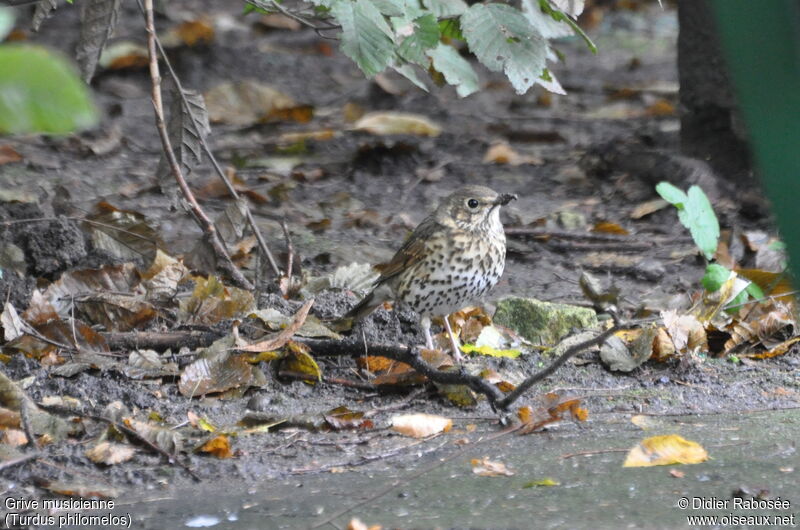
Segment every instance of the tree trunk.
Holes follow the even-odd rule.
[[[743,184],[752,182],[751,161],[745,134],[737,116],[736,103],[726,66],[720,51],[713,17],[707,0],[678,0],[679,31],[678,48],[678,61],[680,88],[681,148],[685,155],[707,161],[719,176],[734,183]]]

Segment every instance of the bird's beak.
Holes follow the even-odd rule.
[[[514,200],[518,198],[516,194],[500,194],[494,202],[495,205],[503,206]]]

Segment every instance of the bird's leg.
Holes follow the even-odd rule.
[[[445,315],[444,320],[445,326],[449,336],[453,350],[453,357],[456,362],[460,364],[463,360],[463,357],[458,346],[456,338],[451,328],[448,317],[450,315]]]
[[[431,321],[428,316],[423,316],[420,321],[422,327],[425,335],[426,341],[426,349],[434,349],[433,341],[430,333]]]

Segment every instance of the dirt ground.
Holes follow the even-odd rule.
[[[365,78],[350,61],[312,31],[268,29],[243,16],[238,3],[192,2],[186,14],[210,16],[218,30],[210,45],[169,49],[184,86],[203,92],[226,80],[254,79],[268,83],[315,109],[310,123],[279,122],[249,126],[215,125],[210,139],[221,164],[235,166],[242,185],[268,200],[252,206],[259,224],[280,261],[286,258],[280,220],[285,218],[304,271],[316,277],[353,262],[378,263],[390,257],[408,233],[444,195],[462,184],[475,183],[520,196],[502,213],[506,227],[537,226],[555,233],[582,232],[599,221],[616,222],[632,234],[619,243],[554,237],[544,240],[510,234],[506,273],[488,303],[510,294],[568,303],[586,303],[576,280],[584,269],[621,289],[620,313],[631,318],[640,310],[684,307],[688,295],[697,290],[705,266],[672,208],[662,209],[634,221],[630,214],[637,205],[655,198],[654,185],[674,163],[675,185],[700,182],[713,200],[723,229],[771,231],[763,200],[752,190],[735,190],[713,175],[685,170],[677,156],[678,137],[675,11],[671,8],[609,11],[591,33],[601,51],[594,57],[577,39],[558,44],[567,60],[553,69],[569,95],[551,96],[538,89],[518,96],[500,77],[481,71],[482,92],[461,100],[447,86],[424,93],[391,74],[380,84]],[[378,458],[414,459],[418,449],[384,429],[394,409],[439,413],[492,432],[497,417],[483,400],[469,411],[457,409],[428,387],[410,387],[385,393],[333,384],[278,381],[264,362],[267,384],[234,398],[186,398],[178,392],[175,378],[134,380],[116,371],[88,370],[68,378],[54,375],[37,361],[14,354],[1,370],[15,381],[29,378],[24,389],[37,402],[49,395],[76,397],[90,414],[100,414],[109,403],[120,401],[143,418],[154,412],[167,425],[185,425],[189,411],[220,427],[236,425],[249,407],[280,419],[317,418],[335,406],[375,411],[373,431],[321,432],[295,421],[268,432],[235,437],[230,460],[189,452],[181,457],[202,480],[223,476],[245,481],[363,465]],[[68,138],[0,138],[23,156],[20,163],[0,165],[0,220],[82,215],[100,201],[144,214],[174,256],[190,251],[200,232],[185,213],[171,211],[154,178],[161,148],[153,123],[147,69],[100,71],[91,85],[104,117],[98,130]],[[684,414],[794,407],[798,406],[797,351],[771,359],[737,363],[710,357],[647,363],[627,375],[606,370],[595,351],[585,353],[531,391],[532,395],[563,388],[583,397],[590,415],[608,413]],[[0,489],[35,496],[42,480],[90,483],[116,489],[159,488],[192,480],[181,468],[142,448],[129,462],[102,467],[86,459],[86,448],[106,426],[86,419],[83,434],[43,448],[42,457],[4,471]],[[17,225],[0,233],[0,241],[16,241],[25,250],[28,276],[0,279],[0,293],[22,311],[33,288],[58,278],[62,271],[98,267],[113,261],[87,243],[78,222],[63,217],[55,222]],[[443,127],[439,137],[377,136],[350,130],[342,109],[348,104],[367,110],[419,112]],[[360,329],[369,341],[418,345],[423,339],[412,314],[381,309]],[[75,8],[63,6],[32,40],[70,51],[77,36]],[[532,351],[515,360],[480,358],[469,367],[485,366],[520,377],[535,372],[547,362],[546,356]],[[332,139],[307,141],[303,153],[280,151],[280,134],[328,128],[338,132]],[[311,314],[327,318],[341,313],[357,300],[351,293],[329,291],[318,297]],[[259,305],[291,314],[302,302],[281,300],[267,271],[261,279]],[[145,42],[140,17],[133,3],[126,3],[117,39]],[[488,147],[502,140],[533,163],[515,165],[483,162]],[[316,358],[326,376],[357,380],[360,375],[351,358]],[[198,189],[215,177],[205,164],[190,177]],[[650,166],[631,164],[625,153],[648,148]],[[224,196],[201,200],[213,217],[229,203]],[[156,22],[163,31],[179,22],[178,9]],[[299,157],[288,169],[277,157]],[[95,154],[99,142],[108,147]]]

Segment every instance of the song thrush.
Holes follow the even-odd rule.
[[[443,316],[456,360],[461,361],[461,355],[447,318],[449,314],[468,305],[481,297],[496,285],[504,270],[506,249],[504,230],[499,218],[499,208],[514,199],[517,195],[499,194],[487,187],[470,185],[456,191],[444,199],[435,212],[420,223],[389,263],[383,267],[372,291],[343,317],[360,320],[388,299],[406,304],[418,314],[425,334],[427,347],[432,350],[433,344],[430,332],[431,317]]]

